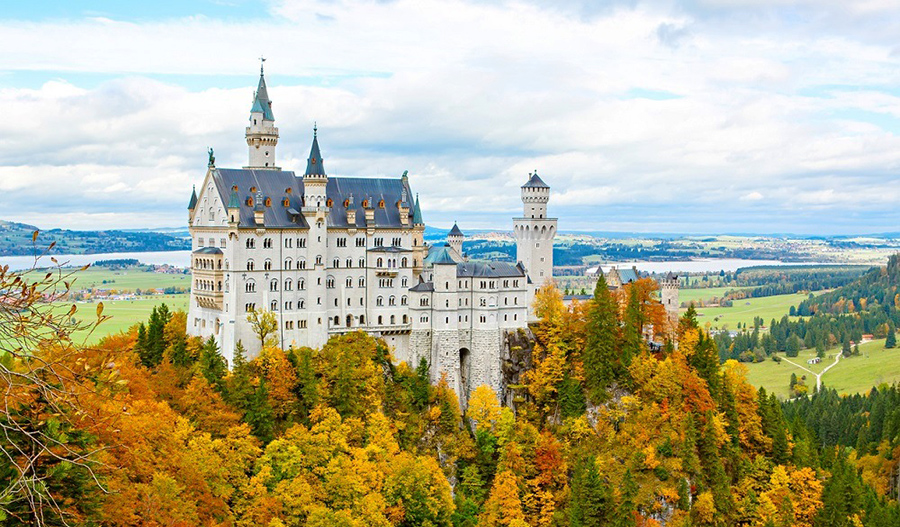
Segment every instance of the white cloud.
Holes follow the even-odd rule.
[[[318,120],[326,168],[335,175],[394,175],[409,170],[430,222],[469,221],[472,227],[505,227],[519,206],[518,187],[535,168],[555,188],[550,208],[564,229],[647,224],[716,231],[705,214],[716,211],[736,228],[756,229],[781,213],[792,214],[798,230],[867,230],[899,219],[888,199],[900,161],[900,125],[892,129],[889,120],[900,118],[900,98],[883,87],[900,83],[900,70],[888,44],[836,25],[770,35],[753,19],[741,30],[720,20],[728,12],[754,9],[745,2],[706,2],[691,10],[659,4],[617,5],[598,11],[519,2],[476,3],[436,0],[381,2],[342,0],[334,2],[286,1],[272,4],[273,20],[222,21],[200,17],[139,23],[102,19],[16,23],[0,20],[0,72],[15,80],[47,71],[60,78],[36,87],[0,87],[0,205],[9,217],[30,217],[42,226],[62,225],[69,214],[103,227],[122,226],[122,220],[147,222],[126,227],[182,225],[189,188],[205,174],[206,146],[214,145],[219,166],[242,166],[246,157],[243,135],[258,54],[266,54],[269,85],[280,132],[279,162],[285,169],[304,169],[312,120]],[[848,206],[848,195],[873,199],[862,226],[831,214],[825,226],[818,211]],[[890,6],[874,2],[853,17],[884,16]],[[246,75],[245,88],[216,86],[224,75]],[[108,75],[112,79],[89,87],[78,80],[83,73]],[[676,94],[662,100],[632,95],[647,92]],[[780,9],[785,2],[771,1],[765,8]]]

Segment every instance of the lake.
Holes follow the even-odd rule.
[[[602,264],[603,269],[607,270],[614,265],[620,268],[629,268],[634,265],[641,271],[655,273],[717,272],[722,270],[731,272],[743,267],[761,266],[818,265],[813,263],[797,263],[772,260],[724,259],[699,259],[690,261],[645,261]],[[187,268],[190,264],[190,250],[177,251],[105,253],[82,255],[55,255],[58,261],[73,266],[80,266],[100,260],[117,259],[136,259],[143,263],[152,264],[168,264]],[[0,266],[9,265],[12,270],[29,269],[34,263],[34,258],[29,256],[9,256],[0,258]],[[42,267],[53,266],[49,258],[44,256],[39,263]]]
[[[52,255],[62,264],[73,266],[82,266],[99,260],[122,259],[136,259],[143,263],[160,265],[166,264],[187,268],[190,264],[190,257],[191,251],[187,250],[179,251],[131,252],[90,254],[82,255]],[[9,265],[11,270],[21,270],[30,268],[36,263],[33,256],[0,256],[0,266]],[[50,267],[54,265],[49,256],[44,256],[38,263],[38,267]]]

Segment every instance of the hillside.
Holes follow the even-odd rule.
[[[147,231],[106,230],[96,231],[80,231],[60,229],[41,230],[37,226],[0,220],[0,256],[29,256],[35,254],[35,246],[32,242],[33,231],[40,230],[37,247],[39,251],[56,242],[51,254],[86,254],[128,252],[140,252],[182,250],[190,250],[190,240],[164,233]]]

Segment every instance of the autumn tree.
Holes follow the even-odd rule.
[[[276,333],[278,329],[278,321],[276,316],[273,312],[266,310],[258,310],[254,309],[249,312],[247,316],[247,321],[251,324],[251,329],[259,340],[261,348],[277,345]]]

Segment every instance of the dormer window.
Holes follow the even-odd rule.
[[[265,206],[267,207],[271,207],[271,198],[267,197],[266,199],[265,197]]]
[[[247,206],[249,207],[253,207],[254,203],[253,204],[253,199],[252,197],[248,197],[246,203]]]
[[[343,203],[344,208],[349,208],[349,199],[345,199]]]
[[[286,196],[283,200],[283,206],[285,207],[289,207],[290,203],[289,199]]]
[[[249,189],[251,193],[255,193],[256,191],[256,187],[250,187],[250,189]]]
[[[236,192],[238,191],[238,187],[239,186],[235,185],[232,187],[232,191]]]
[[[385,203],[383,199],[379,201],[378,207],[382,209],[386,208],[385,207]]]
[[[367,200],[363,200],[362,205],[364,208],[368,208],[369,206],[369,201]]]
[[[333,206],[333,201],[330,197],[326,202],[326,206],[330,208]]]

